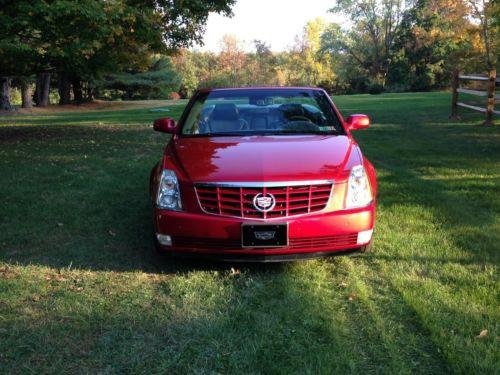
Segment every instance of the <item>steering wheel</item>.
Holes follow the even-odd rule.
[[[295,115],[297,116],[293,116],[288,119],[290,121],[303,121],[311,123],[313,122],[307,117],[299,115]]]

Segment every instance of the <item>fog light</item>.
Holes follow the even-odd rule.
[[[369,229],[371,230],[362,231],[358,233],[357,240],[357,244],[360,245],[366,244],[369,243],[372,237],[373,229]]]
[[[157,239],[160,244],[164,246],[172,246],[172,240],[170,235],[158,234],[156,234]]]

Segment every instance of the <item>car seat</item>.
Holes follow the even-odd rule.
[[[215,105],[215,106],[211,114],[209,123],[210,131],[215,133],[222,132],[238,131],[241,127],[238,110],[235,104],[231,103],[223,103]]]

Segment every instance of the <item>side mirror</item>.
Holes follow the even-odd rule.
[[[154,130],[160,132],[173,134],[177,132],[177,125],[174,119],[170,118],[159,118],[154,121],[153,126]]]
[[[355,114],[348,116],[345,123],[346,123],[347,129],[352,130],[364,129],[369,127],[370,125],[370,120],[368,116],[364,114]]]

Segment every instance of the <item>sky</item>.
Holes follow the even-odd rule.
[[[234,16],[230,18],[215,14],[210,14],[208,20],[203,47],[195,46],[197,50],[219,52],[220,42],[224,34],[232,34],[242,41],[242,47],[248,51],[252,50],[254,38],[266,42],[275,52],[285,50],[293,44],[295,36],[301,33],[303,28],[307,22],[318,17],[330,22],[342,22],[341,18],[330,13],[328,11],[336,2],[332,0],[238,0],[233,9]]]

